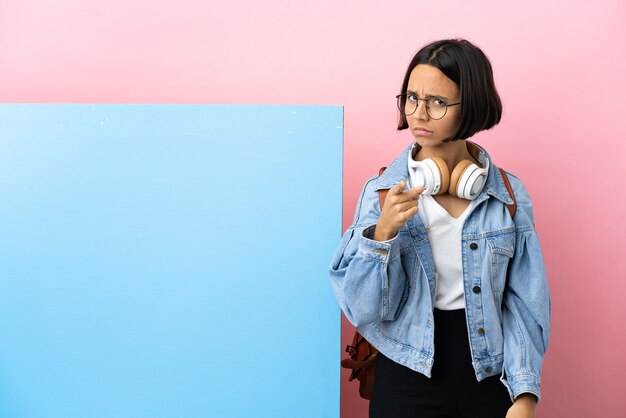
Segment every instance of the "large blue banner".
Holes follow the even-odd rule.
[[[330,288],[327,268],[341,234],[342,107],[323,106],[109,105],[0,105],[0,417],[20,418],[295,417],[339,417],[340,314]]]

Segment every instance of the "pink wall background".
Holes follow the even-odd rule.
[[[0,0],[0,102],[334,104],[345,105],[344,229],[350,224],[361,184],[411,141],[409,132],[396,133],[395,99],[409,58],[424,44],[438,38],[465,37],[482,48],[491,60],[505,110],[501,124],[491,131],[478,134],[473,139],[486,147],[496,162],[524,179],[536,206],[536,222],[545,254],[553,300],[553,334],[544,369],[543,396],[539,417],[622,417],[626,408],[626,302],[626,259],[624,252],[626,198],[619,182],[626,179],[625,148],[626,68],[626,4],[621,0],[528,2],[474,1],[420,2],[403,0],[371,7],[362,1],[219,1],[181,0],[168,2],[113,0],[98,2],[83,0]],[[342,380],[342,418],[366,417],[367,404],[357,397],[357,387]],[[353,331],[344,324],[344,347]],[[239,129],[247,129],[244,119]]]

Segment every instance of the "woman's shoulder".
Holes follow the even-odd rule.
[[[526,187],[520,178],[506,169],[503,169],[510,184],[513,192],[515,196],[514,197],[517,202],[526,200],[530,200],[530,196]]]
[[[519,228],[528,227],[534,227],[534,213],[533,204],[528,190],[522,180],[516,175],[507,170],[504,170],[512,189],[513,196],[511,196],[514,200],[517,207],[516,214],[514,219],[517,227]]]
[[[358,200],[352,227],[358,227],[363,224],[370,224],[376,220],[380,214],[379,195],[376,186],[379,175],[368,178],[365,182],[360,193]]]

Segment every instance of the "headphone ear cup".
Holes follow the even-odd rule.
[[[449,194],[456,197],[464,197],[459,195],[459,183],[463,175],[467,168],[474,164],[474,163],[469,160],[463,160],[456,165],[450,177],[450,181]]]
[[[434,162],[438,169],[440,177],[441,182],[441,186],[439,192],[435,194],[442,194],[447,192],[449,187],[450,181],[450,176],[448,167],[444,160],[438,157],[431,157],[430,159]]]

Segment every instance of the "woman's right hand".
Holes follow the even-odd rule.
[[[403,190],[407,187],[404,180],[389,189],[381,214],[377,222],[373,240],[380,241],[385,241],[395,237],[400,229],[407,223],[409,218],[418,212],[418,197],[423,192],[424,188],[420,186],[406,191]]]

